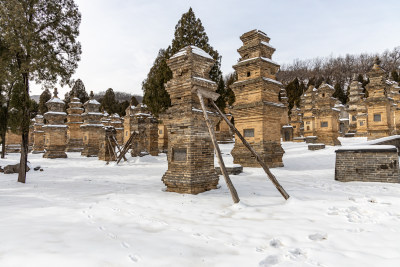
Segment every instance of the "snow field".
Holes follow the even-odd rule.
[[[39,155],[28,155],[32,166],[40,165],[45,171],[28,173],[26,185],[17,183],[17,175],[0,175],[0,266],[207,266],[400,266],[400,184],[350,182],[342,183],[334,181],[335,147],[328,146],[323,150],[309,151],[305,143],[286,142],[282,144],[286,152],[283,160],[286,167],[271,169],[291,198],[286,202],[260,168],[244,168],[244,173],[231,177],[242,202],[234,205],[222,175],[219,189],[196,195],[185,195],[163,191],[164,186],[160,179],[168,167],[165,154],[155,157],[132,158],[117,166],[113,163],[107,164],[94,158],[82,158],[79,153],[68,153],[68,159],[44,159]],[[221,146],[226,165],[232,165],[231,144]],[[342,145],[347,145],[365,142],[364,138],[341,138]],[[20,154],[9,154],[6,160],[0,159],[1,166],[18,161]]]

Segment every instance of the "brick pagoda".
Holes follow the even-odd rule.
[[[83,140],[81,127],[80,127],[83,123],[82,115],[83,111],[82,104],[78,98],[75,93],[69,104],[69,108],[67,110],[68,115],[67,116],[67,123],[68,127],[67,132],[67,145],[66,152],[81,152],[83,148]]]
[[[43,126],[44,126],[44,118],[42,115],[38,114],[35,118],[34,129],[33,133],[34,139],[33,148],[32,153],[35,154],[43,153],[45,152],[44,147],[44,142],[45,142]]]
[[[84,103],[85,112],[81,115],[84,121],[83,125],[80,126],[82,131],[83,137],[83,149],[81,153],[82,156],[91,157],[98,157],[100,138],[101,138],[104,125],[100,123],[104,113],[99,112],[100,103],[94,99],[93,90],[90,94],[90,99]]]
[[[237,64],[233,66],[238,75],[238,81],[231,85],[237,99],[231,112],[235,119],[235,126],[258,153],[266,164],[270,167],[279,167],[283,166],[282,158],[284,151],[281,146],[280,140],[281,136],[281,119],[286,107],[279,100],[279,93],[282,88],[282,84],[275,79],[280,66],[275,62],[270,59],[275,50],[269,43],[270,38],[264,33],[258,30],[253,30],[244,34],[240,38],[244,45],[238,49],[241,58]],[[237,137],[232,154],[235,163],[251,167],[260,167],[257,161]]]
[[[209,79],[209,72],[215,61],[204,51],[194,46],[187,46],[171,57],[167,63],[173,73],[173,77],[166,85],[166,89],[170,96],[172,106],[160,117],[168,129],[168,169],[161,179],[167,187],[167,191],[195,194],[216,188],[219,179],[214,167],[214,150],[211,139],[201,108],[197,94],[193,90],[200,89],[215,92],[217,88],[217,84]],[[209,115],[215,126],[218,120],[217,116]],[[205,101],[206,106],[208,106],[208,99]]]
[[[45,138],[45,152],[43,156],[45,158],[67,158],[67,154],[65,152],[66,147],[67,125],[64,124],[67,115],[64,111],[65,102],[58,98],[58,93],[56,87],[54,90],[53,97],[45,103],[49,111],[44,114],[44,117],[47,123],[43,126]]]
[[[386,83],[387,74],[382,68],[379,63],[379,59],[376,58],[374,65],[371,71],[367,74],[371,82],[366,86],[369,95],[366,101],[367,110],[368,116],[367,129],[368,127],[368,139],[370,140],[379,138],[389,136],[393,130],[393,120],[392,111],[393,99],[389,98],[388,97],[389,86]]]

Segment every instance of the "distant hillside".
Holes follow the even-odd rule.
[[[37,103],[39,103],[40,95],[31,95],[30,98],[32,99]]]

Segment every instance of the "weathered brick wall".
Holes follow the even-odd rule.
[[[335,180],[343,182],[355,181],[374,182],[381,182],[398,183],[400,182],[399,173],[399,166],[397,150],[395,147],[388,148],[387,146],[380,148],[377,146],[371,146],[371,148],[343,148],[336,150]]]

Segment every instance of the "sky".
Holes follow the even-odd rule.
[[[298,59],[366,53],[380,53],[400,45],[400,1],[342,0],[329,1],[309,0],[286,1],[252,0],[243,1],[233,0],[203,0],[199,1],[163,0],[75,0],[79,7],[82,17],[79,40],[82,45],[82,53],[78,68],[72,78],[76,79],[80,78],[84,83],[87,91],[101,92],[110,88],[119,91],[142,95],[141,83],[146,77],[157,55],[159,49],[168,47],[173,39],[175,26],[182,15],[191,7],[202,23],[209,38],[209,43],[222,55],[222,69],[224,76],[233,71],[232,67],[239,58],[237,50],[242,44],[239,38],[243,33],[255,29],[262,30],[271,38],[270,42],[276,49],[273,59],[280,64],[288,64]],[[31,84],[31,96],[42,93],[41,85]],[[62,96],[71,88],[57,86]]]

